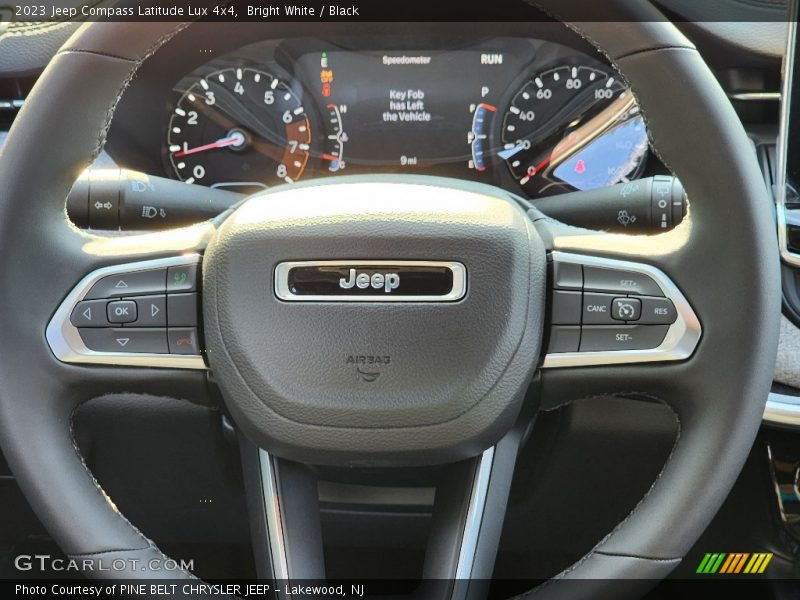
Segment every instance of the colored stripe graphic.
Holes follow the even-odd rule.
[[[731,574],[737,573],[741,570],[750,554],[748,553],[734,553],[729,555],[730,557],[730,563],[723,566],[719,573]]]
[[[723,564],[719,572],[722,573],[729,573],[733,565],[738,561],[739,555],[737,554],[729,554],[727,558]]]
[[[710,559],[711,555],[712,554],[706,553],[703,559],[698,567],[696,571],[696,573],[706,573],[705,569]]]
[[[707,553],[696,572],[706,574],[712,574],[716,573],[726,555],[725,553]]]
[[[767,566],[773,557],[773,553],[706,553],[701,562],[697,568],[696,573],[701,574],[763,574]]]
[[[748,553],[742,553],[740,559],[737,564],[733,573],[740,573],[745,564],[745,562],[748,558],[751,555]]]

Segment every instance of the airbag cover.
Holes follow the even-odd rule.
[[[415,183],[332,183],[255,195],[224,221],[204,260],[204,309],[208,357],[232,415],[243,431],[262,447],[288,458],[320,463],[401,464],[442,462],[477,454],[499,438],[513,423],[526,387],[539,359],[547,261],[544,247],[522,209],[500,191],[477,185],[475,191]],[[462,263],[466,271],[466,292],[460,300],[437,302],[288,301],[278,298],[275,283],[276,267],[288,261],[341,261],[434,261]],[[395,292],[384,285],[375,294]]]

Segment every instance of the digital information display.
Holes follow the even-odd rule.
[[[348,137],[341,150],[348,172],[374,172],[374,168],[399,172],[422,172],[431,167],[451,169],[453,175],[463,176],[466,169],[473,168],[471,146],[475,108],[479,105],[490,106],[495,111],[512,82],[508,76],[523,73],[525,64],[506,48],[502,51],[486,49],[443,51],[354,52],[337,50],[302,56],[299,63],[309,74],[319,70],[319,93],[327,108],[340,110]]]

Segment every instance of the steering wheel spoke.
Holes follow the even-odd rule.
[[[409,597],[431,597],[461,600],[486,598],[493,570],[520,441],[529,421],[524,418],[496,444],[473,458],[421,471],[416,476],[405,471],[403,478],[411,483],[423,481],[434,488],[434,500],[427,508],[430,515],[424,559],[418,585]],[[326,569],[323,536],[320,482],[335,482],[340,473],[279,458],[240,436],[240,445],[251,526],[253,549],[258,577],[285,583],[341,581],[341,574]],[[376,477],[392,477],[381,469],[360,469],[357,474],[347,473],[347,482],[362,479],[346,496],[355,518],[380,519],[381,510],[359,505],[359,494],[370,495],[368,483]]]

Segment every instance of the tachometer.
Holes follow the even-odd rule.
[[[291,183],[301,178],[308,163],[312,138],[310,122],[302,103],[289,84],[266,72],[249,68],[230,68],[214,72],[200,79],[182,94],[170,119],[167,140],[170,161],[178,178],[188,183],[256,188],[282,183]]]
[[[561,66],[534,76],[514,96],[502,122],[502,150],[498,153],[507,163],[512,174],[529,196],[599,188],[635,177],[642,168],[648,147],[647,131],[633,95],[613,73],[586,66]]]

